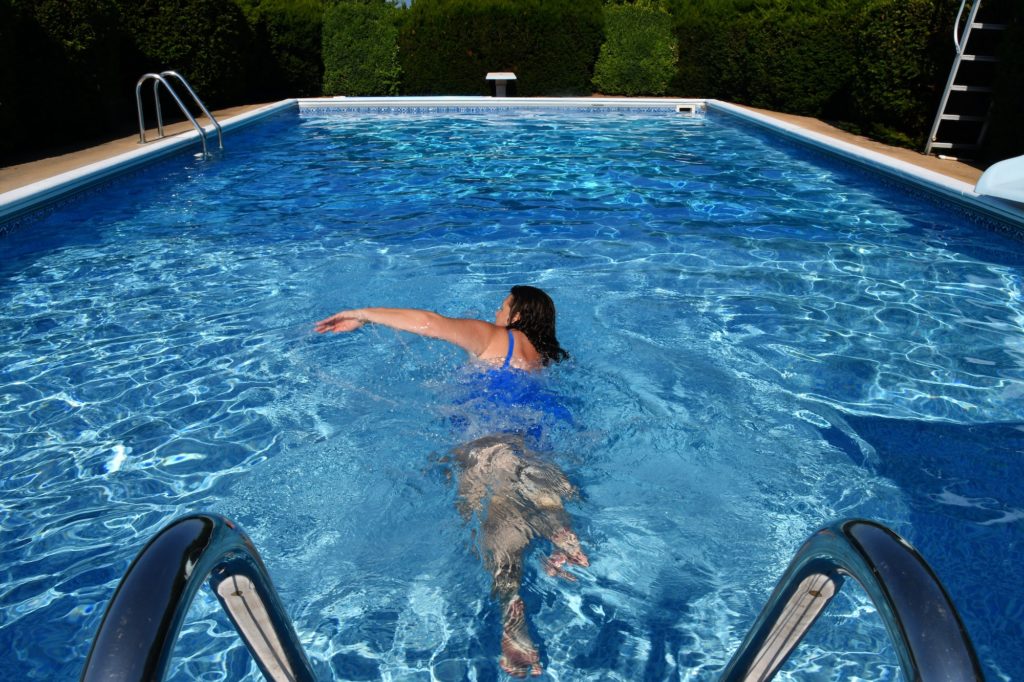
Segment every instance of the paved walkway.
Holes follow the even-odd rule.
[[[138,149],[138,135],[111,141],[92,148],[31,162],[0,168],[0,193],[8,191],[133,150]],[[981,174],[980,170],[966,164],[925,155],[911,150],[887,146],[864,137],[851,134],[812,118],[778,113],[757,109],[751,109],[765,115],[771,116],[819,133],[824,134],[974,185]],[[256,104],[218,110],[213,113],[219,121],[267,105]],[[165,131],[169,136],[193,130],[191,124],[186,121],[165,126]],[[147,132],[147,139],[155,139],[155,129]]]

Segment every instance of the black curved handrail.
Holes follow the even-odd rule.
[[[226,517],[198,513],[175,520],[156,535],[137,556],[120,583],[98,629],[81,677],[82,682],[139,682],[163,679],[188,608],[206,578],[267,679],[277,682],[313,682],[314,674],[256,548],[242,530]],[[720,678],[725,682],[771,680],[849,575],[860,583],[876,606],[894,645],[905,680],[983,681],[980,665],[966,630],[945,589],[921,555],[889,528],[870,521],[853,519],[826,526],[810,537],[797,553],[752,628]]]
[[[160,531],[136,557],[116,590],[95,637],[81,677],[82,682],[145,682],[164,679],[176,640],[194,596],[206,578],[268,681],[310,682],[316,679],[291,623],[275,591],[259,553],[246,534],[229,519],[215,514],[194,514],[177,519]]]
[[[725,669],[721,679],[727,682],[771,679],[849,575],[860,583],[873,602],[892,640],[905,680],[930,682],[934,680],[955,681],[984,680],[981,668],[965,627],[951,600],[935,574],[918,552],[892,530],[872,521],[852,519],[826,526],[810,537],[797,553],[744,641]]]

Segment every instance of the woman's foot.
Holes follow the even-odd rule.
[[[499,660],[500,667],[508,674],[515,677],[538,676],[542,674],[542,668],[539,662],[539,655],[526,629],[525,616],[525,606],[521,598],[516,596],[506,606],[503,625],[502,648],[502,654]]]
[[[578,536],[573,531],[568,528],[563,528],[549,538],[553,545],[560,551],[552,554],[551,559],[555,559],[559,554],[563,559],[562,563],[568,562],[568,563],[585,567],[589,567],[589,558],[582,550]]]
[[[563,568],[570,561],[564,552],[557,551],[542,559],[542,565],[545,571],[548,576],[561,578],[571,582],[577,581],[577,577]]]

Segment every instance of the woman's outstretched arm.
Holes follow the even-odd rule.
[[[378,324],[424,336],[441,339],[457,345],[478,356],[487,348],[495,331],[499,329],[495,325],[479,320],[448,318],[431,311],[415,309],[374,307],[342,311],[318,322],[315,329],[318,333],[354,331],[366,323]]]

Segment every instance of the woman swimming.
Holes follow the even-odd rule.
[[[367,323],[381,324],[393,328],[447,341],[465,349],[480,361],[505,368],[510,367],[525,370],[537,370],[553,361],[558,362],[569,356],[560,346],[555,333],[556,308],[550,297],[540,289],[528,286],[514,286],[497,311],[494,323],[471,319],[449,318],[427,310],[396,308],[367,308],[342,311],[317,323],[316,332],[350,332]]]
[[[498,663],[509,674],[519,677],[542,674],[538,653],[526,627],[525,605],[520,595],[523,551],[535,537],[546,537],[556,549],[543,563],[547,574],[573,580],[573,576],[563,568],[567,565],[589,566],[589,560],[581,547],[562,502],[577,492],[557,466],[543,461],[527,448],[522,434],[505,432],[478,439],[455,450],[455,460],[461,470],[459,481],[459,510],[467,520],[473,514],[480,515],[484,562],[493,579],[493,591],[503,609],[502,654]],[[316,332],[350,332],[368,322],[447,341],[461,347],[489,368],[481,376],[487,405],[510,411],[532,408],[554,414],[565,409],[551,403],[545,394],[532,389],[524,378],[552,362],[559,362],[569,356],[558,342],[555,331],[556,310],[550,296],[535,287],[515,286],[496,312],[495,322],[445,317],[431,311],[395,308],[366,308],[339,312],[317,323]]]

